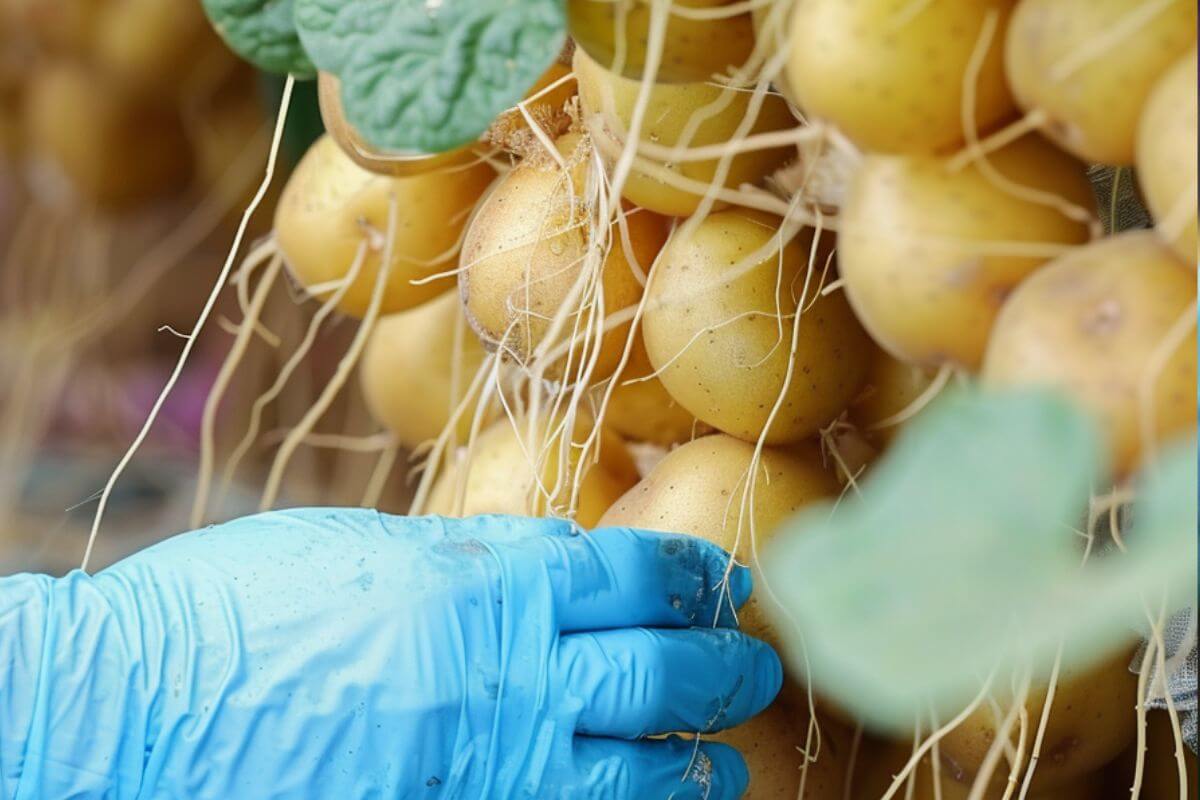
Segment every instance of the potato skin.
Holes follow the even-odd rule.
[[[345,155],[328,134],[313,144],[289,179],[276,210],[275,225],[277,241],[295,278],[306,287],[340,281],[349,271],[358,248],[372,228],[378,239],[378,248],[370,249],[359,275],[338,305],[342,312],[361,317],[368,308],[381,263],[384,237],[388,224],[390,198],[395,198],[398,219],[392,265],[380,313],[394,313],[419,305],[453,286],[453,276],[414,286],[411,281],[454,269],[457,259],[454,250],[472,207],[495,175],[487,164],[401,178],[384,177],[364,170]],[[332,290],[320,293],[321,298],[332,294]]]
[[[887,153],[927,153],[951,150],[965,139],[961,120],[963,75],[989,12],[997,13],[997,31],[981,71],[977,86],[976,125],[981,131],[993,128],[1015,113],[1015,104],[1004,81],[1003,36],[1013,0],[934,0],[910,17],[902,17],[912,5],[904,0],[806,0],[796,5],[791,24],[791,45],[786,82],[803,111],[831,122],[864,150]]]
[[[1140,432],[1139,385],[1157,347],[1196,296],[1195,275],[1182,265],[1152,231],[1135,231],[1094,242],[1052,262],[1020,286],[1005,305],[997,319],[983,367],[983,380],[993,385],[1037,384],[1058,388],[1090,412],[1108,441],[1114,472],[1120,476],[1134,469],[1147,449]],[[1197,365],[1194,334],[1186,336],[1166,362],[1152,397],[1157,442],[1195,429]]]
[[[613,390],[604,418],[605,424],[627,439],[667,446],[688,441],[697,433],[707,431],[707,427],[702,425],[670,395],[657,377],[631,382],[635,379],[647,377],[654,371],[646,353],[643,339],[639,331],[635,338],[626,368],[617,378],[618,384]]]
[[[1136,731],[1135,713],[1137,676],[1128,670],[1131,650],[1123,650],[1088,668],[1061,670],[1031,789],[1043,791],[1060,787],[1099,768],[1117,756],[1134,738]],[[963,772],[962,782],[970,784],[994,739],[1002,717],[997,718],[991,707],[984,705],[940,741],[941,754]],[[1026,705],[1030,722],[1030,742],[1040,720],[1046,694],[1044,687],[1032,691]],[[1007,713],[1009,700],[997,698],[1003,713]],[[993,776],[998,785],[1007,777]]]
[[[1078,57],[1143,4],[1137,0],[1020,0],[1010,24],[1005,54],[1008,79],[1019,104],[1027,110],[1039,110],[1049,116],[1042,130],[1063,147],[1083,160],[1117,165],[1132,164],[1135,157],[1135,135],[1141,111],[1159,75],[1196,43],[1197,6],[1194,0],[1177,0],[1085,63]]]
[[[1197,220],[1197,93],[1196,89],[1197,51],[1194,47],[1161,77],[1147,101],[1139,123],[1136,152],[1137,173],[1143,195],[1157,223],[1161,234],[1168,234],[1170,246],[1183,262],[1195,268],[1200,260],[1200,237]],[[1172,235],[1161,227],[1167,223],[1180,226],[1177,234]]]
[[[664,46],[655,80],[659,83],[708,81],[714,74],[722,74],[745,63],[754,48],[754,31],[749,13],[713,20],[696,20],[673,14],[668,17]],[[609,0],[567,0],[570,33],[579,47],[598,63],[611,70],[616,67],[618,22],[624,25],[624,41],[621,48],[623,61],[622,76],[638,80],[644,71],[651,13],[649,0],[634,0],[622,16],[617,13],[622,6]],[[731,4],[734,0],[674,0],[674,6],[709,9]]]
[[[861,770],[856,770],[853,796],[867,800],[882,797],[913,753],[912,742],[865,742],[860,755]],[[939,774],[940,794],[935,790],[932,759],[928,754],[916,765],[911,800],[969,800],[972,786],[971,780],[944,751],[940,751]],[[1045,790],[1032,789],[1027,796],[1028,800],[1095,800],[1106,796],[1102,790],[1108,785],[1103,772],[1091,772],[1064,784]],[[994,785],[983,792],[982,800],[1003,800],[1004,790],[1002,786]],[[1003,774],[996,781],[1007,780],[1009,766],[1003,761],[997,770]],[[906,798],[907,783],[903,783],[895,798]]]
[[[740,563],[754,566],[756,557],[786,519],[806,505],[838,493],[837,481],[823,463],[815,447],[789,452],[765,448],[749,509],[741,513],[746,474],[751,464],[755,446],[724,434],[713,434],[682,445],[663,458],[646,477],[619,499],[600,520],[600,526],[627,526],[688,534],[704,538],[733,553]],[[740,628],[749,635],[766,640],[778,648],[780,643],[761,607],[766,596],[759,588],[739,613]]]
[[[706,82],[654,85],[648,106],[655,112],[644,117],[641,140],[665,146],[678,144],[696,111],[721,100],[722,108],[699,124],[690,140],[692,147],[730,142],[749,110],[749,93],[733,92],[722,101],[722,89]],[[578,81],[581,106],[595,136],[596,147],[611,165],[619,157],[640,89],[640,82],[608,72],[578,47],[572,64]],[[703,196],[665,183],[649,171],[634,166],[623,190],[623,197],[634,204],[665,215],[688,216],[697,211]],[[724,186],[733,189],[744,183],[755,183],[795,156],[795,148],[780,147],[739,154],[731,159]],[[783,98],[768,95],[748,135],[792,128],[796,122]],[[707,186],[715,177],[719,160],[688,161],[668,164],[647,158],[648,163]],[[614,117],[620,128],[614,131],[606,116]]]
[[[404,447],[413,448],[440,435],[465,394],[485,358],[485,352],[463,317],[457,295],[448,292],[418,307],[380,319],[369,337],[358,371],[365,402],[373,417],[392,432]],[[456,443],[467,442],[475,413],[472,405],[464,412],[456,426]],[[483,418],[488,421],[495,416],[494,410]],[[419,382],[419,391],[412,388]]]
[[[1054,246],[1084,244],[1090,236],[1087,224],[1067,217],[1055,208],[1020,197],[993,182],[975,165],[951,172],[945,158],[930,156],[867,156],[851,183],[839,236],[839,264],[851,305],[874,339],[897,358],[929,369],[947,363],[973,370],[980,366],[993,321],[1003,302],[1016,285],[1051,257],[1018,251],[1021,242]],[[1094,196],[1083,164],[1032,134],[988,156],[998,173],[1019,185],[1058,196],[1083,209],[1095,209]]]
[[[850,418],[869,442],[882,446],[890,444],[908,421],[885,427],[875,427],[880,423],[910,407],[929,387],[933,381],[933,377],[928,371],[899,360],[879,348],[872,359],[862,391],[850,409]]]
[[[804,793],[800,793],[804,759],[803,748],[816,746],[815,734],[811,745],[807,740],[807,720],[798,720],[786,710],[776,704],[747,722],[730,730],[703,738],[725,743],[738,749],[745,758],[750,775],[750,784],[743,800],[841,800],[849,742],[844,732],[831,725],[822,724],[819,749],[815,760],[809,763],[804,783]]]
[[[548,445],[543,432],[555,428],[543,421],[531,443],[524,440],[529,422],[520,418],[515,423],[507,419],[501,419],[480,433],[471,448],[469,469],[466,473],[464,503],[460,510],[455,500],[463,464],[453,465],[437,478],[424,513],[456,517],[490,513],[535,516],[565,513],[570,502],[573,478],[579,468],[577,461],[578,450],[573,448],[565,479],[548,503],[542,494],[533,495],[537,476],[526,450],[543,448],[546,455],[540,480],[547,489],[555,486],[558,479],[561,437],[556,435]],[[637,469],[622,441],[605,429],[601,434],[598,463],[587,465],[582,479],[574,519],[585,528],[598,527],[600,518],[611,505],[638,480]],[[592,421],[580,418],[574,429],[572,444],[581,444],[592,431]]]
[[[759,212],[737,209],[710,214],[689,236],[679,229],[665,248],[649,285],[643,329],[648,354],[668,392],[699,419],[727,433],[753,442],[760,436],[783,387],[790,357],[793,318],[777,318],[776,307],[785,315],[793,314],[803,288],[810,255],[811,232],[804,233],[739,277],[726,277],[745,256],[770,243],[777,234],[778,219]],[[816,432],[848,406],[864,382],[872,346],[840,291],[818,297],[818,281],[829,247],[823,244],[818,250],[798,333],[794,373],[778,414],[764,440],[771,444],[797,441]]]
[[[553,317],[568,300],[581,273],[588,248],[589,203],[582,193],[590,166],[590,146],[585,138],[570,134],[557,141],[572,168],[567,173],[551,160],[526,160],[502,178],[480,206],[464,238],[458,284],[470,323],[488,348],[499,348],[520,363],[527,364],[549,331]],[[639,302],[642,291],[615,224],[611,236],[612,245],[601,266],[605,316]],[[626,214],[632,254],[642,272],[648,271],[670,230],[664,219],[647,211]],[[604,334],[599,361],[592,375],[593,381],[607,377],[618,364],[630,327],[626,323]],[[564,346],[572,333],[572,321],[558,334]],[[576,372],[583,349],[576,346],[570,370]]]

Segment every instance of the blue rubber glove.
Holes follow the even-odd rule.
[[[733,624],[728,602],[745,603],[752,583],[742,567],[723,583],[729,556],[712,545],[687,537],[612,528],[577,536],[566,522],[505,517],[463,519],[393,517],[363,510],[311,509],[258,515],[168,540],[93,576],[18,576],[0,581],[0,796],[22,798],[418,798],[500,800],[507,798],[721,799],[739,797],[748,782],[738,753],[722,744],[638,738],[660,732],[714,730],[739,723],[766,707],[781,686],[781,666],[771,648],[724,626]]]

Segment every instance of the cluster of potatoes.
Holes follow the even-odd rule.
[[[17,167],[36,195],[47,204],[88,207],[115,214],[198,186],[209,188],[217,184],[250,143],[261,136],[265,119],[252,72],[221,43],[197,3],[153,0],[0,0],[0,154]]]
[[[1188,0],[795,0],[747,7],[729,0],[677,0],[664,23],[648,1],[568,0],[574,48],[478,144],[437,155],[380,151],[361,138],[342,116],[336,78],[319,76],[328,134],[311,148],[284,190],[275,219],[277,241],[295,278],[317,296],[374,325],[359,370],[366,404],[402,445],[418,451],[438,439],[451,442],[419,510],[434,513],[570,514],[582,526],[626,525],[685,532],[716,541],[749,565],[783,521],[808,503],[836,497],[887,445],[947,371],[990,386],[1044,385],[1058,388],[1093,415],[1108,444],[1112,480],[1121,482],[1161,443],[1196,426],[1196,5]],[[717,737],[741,747],[752,767],[751,798],[871,798],[883,795],[912,744],[853,739],[853,723],[816,697],[822,718],[814,724],[807,690],[793,679],[774,706],[745,726]],[[1087,670],[1063,673],[1058,682],[1030,798],[1099,797],[1135,736],[1135,681],[1124,652]],[[938,762],[922,761],[906,797],[966,798],[1003,717],[1003,697],[940,740]],[[814,156],[788,133],[808,128],[851,161],[835,208],[784,198],[774,177]],[[1088,165],[1133,166],[1156,229],[1103,236]],[[740,623],[751,634],[776,642],[761,585]],[[1010,764],[1003,764],[982,797],[1005,797]],[[1047,687],[1035,688],[1025,702],[1028,720],[1040,719]],[[513,407],[500,408],[517,375],[526,380]],[[530,394],[542,396],[543,414],[530,415]],[[1151,756],[1171,761],[1165,744]]]

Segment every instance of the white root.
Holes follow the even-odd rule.
[[[155,402],[142,428],[113,471],[101,492],[80,568],[86,572],[108,503],[114,486],[146,438],[166,400],[180,376],[194,346],[227,280],[251,217],[261,203],[273,179],[284,128],[295,82],[290,74],[285,83],[264,177],[241,219],[226,261],[168,380]]]

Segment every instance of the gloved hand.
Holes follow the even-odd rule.
[[[611,528],[577,536],[565,521],[486,516],[465,520],[395,517],[364,510],[313,509],[270,513],[175,537],[93,576],[19,576],[0,581],[0,797],[353,798],[607,798],[637,800],[738,797],[748,784],[739,754],[722,744],[637,738],[659,732],[716,730],[744,721],[767,705],[781,686],[781,666],[771,648],[726,627],[733,623],[730,605],[746,602],[752,581],[739,566],[723,584],[729,556],[713,545],[687,537]]]

